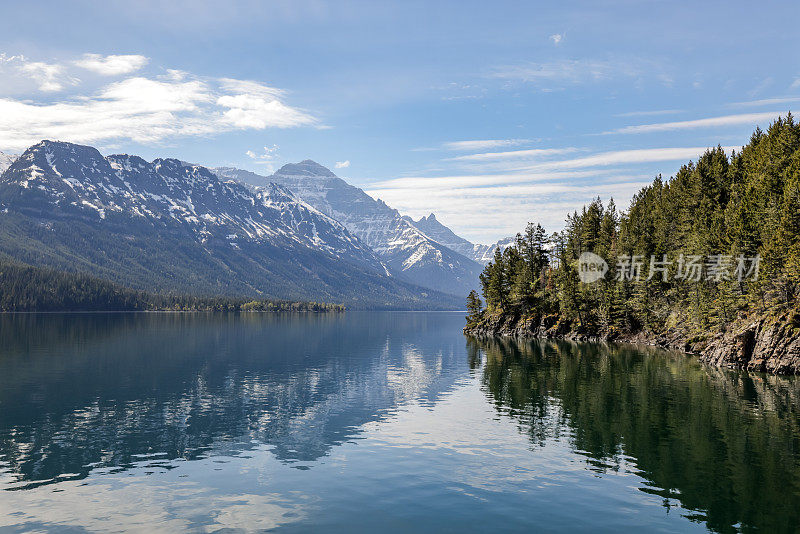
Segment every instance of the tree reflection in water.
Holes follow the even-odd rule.
[[[683,354],[627,345],[573,343],[564,341],[526,341],[468,338],[467,347],[470,366],[481,375],[484,392],[499,412],[517,420],[536,448],[551,439],[566,439],[575,451],[586,455],[590,468],[600,473],[608,469],[633,469],[650,484],[640,490],[664,497],[667,507],[670,499],[678,499],[684,508],[696,511],[693,519],[706,522],[710,529],[723,532],[736,530],[735,526],[754,527],[768,531],[791,531],[800,525],[800,382],[796,378],[744,373],[704,366]]]

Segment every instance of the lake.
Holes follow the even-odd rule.
[[[344,314],[48,314],[0,315],[0,531],[174,531],[263,530],[347,532],[588,531],[792,531],[800,526],[800,382],[794,378],[744,373],[703,366],[686,355],[637,346],[469,339],[462,334],[463,313],[348,312]]]

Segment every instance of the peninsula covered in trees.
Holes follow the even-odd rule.
[[[496,253],[479,278],[484,301],[474,290],[468,298],[467,334],[504,335],[638,341],[659,344],[701,354],[701,358],[717,364],[780,373],[800,373],[800,139],[800,126],[790,114],[775,121],[765,132],[757,128],[747,145],[729,155],[720,147],[706,151],[697,161],[683,165],[672,179],[658,177],[635,195],[628,210],[619,212],[612,199],[604,204],[599,198],[567,218],[564,230],[548,236],[540,225],[531,223],[512,246]],[[587,252],[608,267],[596,280],[582,280],[581,270]]]

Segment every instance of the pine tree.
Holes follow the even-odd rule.
[[[478,322],[483,310],[483,304],[476,291],[475,290],[471,290],[467,298],[467,309],[469,313],[466,319],[468,326],[472,326]]]

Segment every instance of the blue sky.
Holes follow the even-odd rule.
[[[544,222],[549,231],[559,229],[566,214],[598,195],[626,207],[632,194],[659,173],[669,176],[706,146],[738,147],[746,142],[754,127],[797,107],[800,97],[800,36],[796,30],[800,8],[796,2],[665,2],[602,1],[580,2],[169,2],[138,2],[5,3],[0,27],[0,151],[19,152],[42,137],[92,144],[105,153],[128,152],[151,158],[171,156],[211,166],[233,165],[268,174],[283,163],[312,158],[403,212],[416,217],[432,212],[464,237],[486,243],[516,232],[529,220]]]

